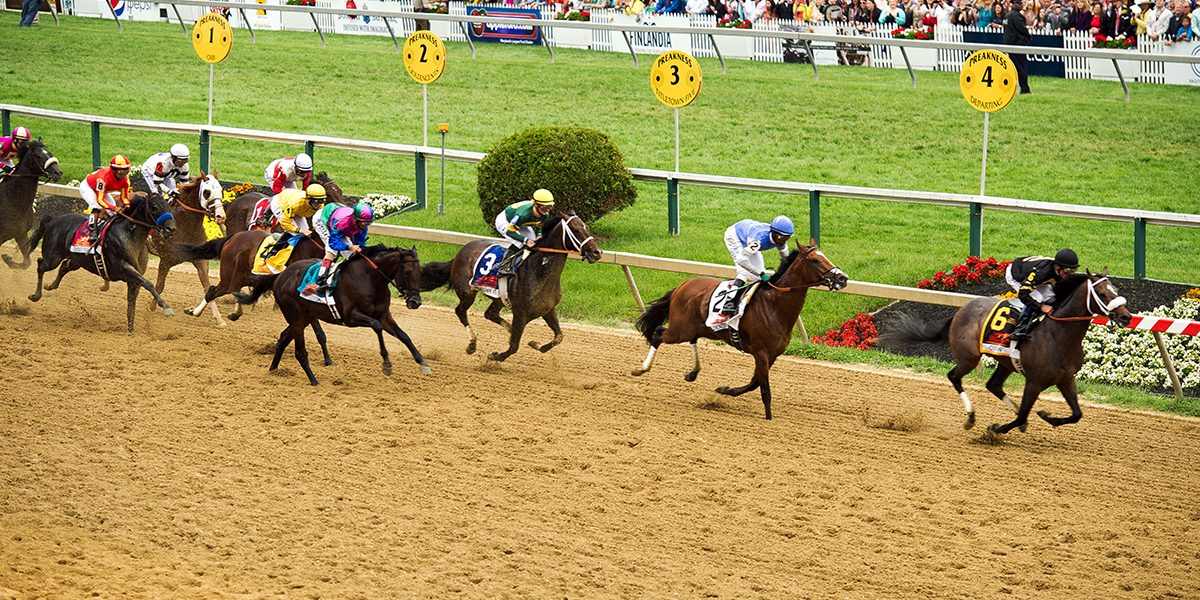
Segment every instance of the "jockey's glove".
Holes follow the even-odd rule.
[[[760,276],[761,281],[766,282],[770,281],[771,275],[769,272],[763,272]]]

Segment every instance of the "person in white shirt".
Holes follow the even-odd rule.
[[[936,24],[938,28],[950,26],[953,20],[953,15],[955,8],[952,0],[937,0],[932,13],[938,22]]]
[[[690,14],[704,14],[709,12],[709,5],[708,0],[687,0],[685,7],[686,12]]]
[[[1156,0],[1154,9],[1151,10],[1146,18],[1147,33],[1151,40],[1158,40],[1162,39],[1167,35],[1171,19],[1171,11],[1166,8],[1165,4],[1165,0]]]

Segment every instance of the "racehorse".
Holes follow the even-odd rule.
[[[207,242],[207,235],[204,228],[204,218],[216,218],[214,210],[222,201],[222,191],[220,183],[216,176],[202,173],[200,177],[178,188],[179,194],[169,202],[168,207],[180,210],[175,215],[176,232],[170,242],[157,236],[150,236],[148,246],[149,251],[160,258],[156,286],[157,291],[161,294],[165,288],[169,270],[176,265],[190,260],[197,270],[202,289],[207,290],[210,286],[208,271],[209,267],[208,260],[202,259],[189,260],[177,248],[180,243],[196,244]],[[221,318],[217,307],[213,304],[212,311],[214,316],[220,323]]]
[[[1104,315],[1123,328],[1130,323],[1132,316],[1124,306],[1125,300],[1107,278],[1106,268],[1101,274],[1076,274],[1053,285],[1055,300],[1052,311],[1019,347],[1021,364],[1026,381],[1019,407],[1007,398],[1002,385],[1017,368],[1010,356],[996,356],[997,368],[985,385],[987,389],[1016,413],[1015,420],[1003,425],[993,424],[989,429],[995,433],[1005,433],[1016,427],[1025,432],[1029,414],[1040,393],[1051,386],[1057,387],[1070,407],[1071,415],[1067,417],[1054,417],[1044,410],[1036,414],[1054,427],[1078,422],[1082,415],[1078,402],[1076,378],[1084,360],[1083,341],[1093,317]],[[947,376],[964,404],[966,413],[965,430],[973,427],[975,420],[974,408],[962,385],[962,378],[975,368],[981,359],[981,330],[996,304],[1005,301],[994,298],[981,298],[970,301],[944,322],[929,324],[902,318],[891,331],[881,336],[881,341],[890,345],[903,345],[916,341],[948,341],[956,363]]]
[[[525,328],[529,322],[541,317],[554,333],[554,340],[541,346],[532,340],[528,345],[544,353],[560,343],[563,337],[556,310],[562,294],[560,279],[568,254],[578,253],[590,264],[599,260],[602,253],[585,222],[572,211],[548,218],[543,225],[543,235],[532,248],[528,257],[509,278],[508,295],[512,312],[512,322],[505,321],[499,314],[505,304],[499,299],[493,299],[484,314],[487,319],[503,326],[511,333],[507,351],[489,354],[490,360],[503,361],[517,351]],[[431,277],[431,272],[445,272],[446,263],[429,263],[424,270],[426,274],[423,291],[449,284],[460,300],[455,310],[469,337],[468,354],[475,353],[478,340],[469,322],[467,311],[475,301],[478,291],[470,286],[475,265],[482,253],[495,242],[477,239],[464,245],[449,264],[449,278]]]
[[[259,192],[252,191],[239,196],[226,206],[226,235],[232,235],[250,228],[249,220],[253,213],[256,205],[259,201],[270,196]],[[327,202],[343,203],[344,197],[341,188],[330,178],[326,172],[317,172],[311,182],[320,184],[326,189],[327,197]],[[276,225],[271,231],[280,231]],[[269,211],[266,217],[270,219]]]
[[[174,216],[168,211],[166,201],[161,197],[139,192],[134,195],[129,207],[112,218],[101,245],[100,256],[104,265],[104,275],[99,272],[95,255],[72,252],[70,248],[77,230],[88,218],[86,214],[70,213],[39,222],[31,238],[30,249],[36,248],[42,240],[42,257],[37,260],[38,279],[36,292],[28,297],[34,303],[41,299],[44,273],[62,265],[54,281],[45,287],[46,291],[56,289],[66,274],[80,268],[104,277],[106,281],[123,281],[127,283],[127,325],[129,333],[133,333],[134,313],[137,296],[141,288],[148,290],[168,318],[175,314],[151,283],[140,272],[137,259],[144,249],[147,237],[152,229],[168,237],[174,234]]]
[[[261,230],[252,230],[235,233],[223,238],[196,245],[181,244],[176,247],[176,251],[183,261],[204,261],[220,258],[220,279],[217,285],[208,286],[203,299],[197,306],[188,312],[194,316],[199,316],[205,307],[211,305],[219,326],[225,326],[215,302],[219,297],[236,292],[244,287],[253,285],[260,281],[268,281],[267,290],[278,275],[255,275],[252,270],[261,242],[271,234]],[[324,257],[324,244],[315,233],[310,233],[306,238],[297,243],[288,259],[289,265],[297,261]],[[229,316],[229,320],[237,320],[243,315],[243,304],[239,302],[234,313]]]
[[[280,335],[269,371],[275,371],[288,344],[294,341],[296,358],[313,386],[319,384],[309,365],[304,336],[305,329],[312,324],[323,353],[325,366],[332,365],[324,333],[319,327],[319,321],[354,327],[371,327],[379,339],[383,373],[391,375],[392,367],[383,336],[384,331],[397,338],[406,346],[425,375],[431,374],[431,370],[409,337],[395,322],[390,312],[391,296],[389,286],[394,286],[405,296],[407,309],[416,309],[421,305],[420,292],[421,269],[415,249],[390,248],[385,246],[374,246],[355,254],[339,267],[339,280],[333,292],[338,316],[326,305],[302,299],[298,290],[307,270],[319,262],[314,259],[291,263],[272,283],[265,280],[256,282],[250,295],[237,294],[239,302],[252,303],[269,288],[273,288],[275,299],[288,324]]]
[[[30,255],[32,248],[29,242],[28,234],[35,224],[33,205],[39,181],[44,176],[51,182],[57,181],[63,175],[57,160],[45,147],[42,141],[40,137],[36,140],[31,140],[21,155],[14,171],[0,180],[0,244],[14,238],[24,258],[19,264],[10,257],[4,254],[3,259],[8,266],[14,268],[27,268],[31,262]]]
[[[709,277],[697,277],[686,281],[651,304],[635,324],[650,344],[650,350],[642,366],[631,373],[637,377],[649,371],[660,344],[690,342],[694,363],[693,369],[684,376],[686,381],[695,381],[700,369],[697,342],[699,338],[721,340],[753,356],[755,363],[754,375],[747,385],[735,388],[724,386],[715,389],[719,393],[735,397],[759,388],[767,419],[772,419],[769,372],[774,362],[786,349],[791,339],[792,331],[804,305],[809,288],[824,285],[833,290],[844,288],[848,282],[847,276],[810,240],[810,246],[800,246],[781,261],[778,269],[766,285],[760,284],[741,318],[736,340],[731,329],[715,331],[705,325],[709,310],[709,301],[721,280]],[[665,330],[661,324],[669,321]]]

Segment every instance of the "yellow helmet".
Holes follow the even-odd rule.
[[[318,199],[323,201],[327,198],[325,187],[319,184],[311,184],[306,187],[305,192],[309,199]]]
[[[545,189],[539,189],[534,192],[533,197],[535,204],[545,207],[553,207],[555,204],[554,198],[551,192]]]

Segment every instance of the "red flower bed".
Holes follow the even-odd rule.
[[[993,257],[982,259],[972,256],[964,263],[955,265],[950,272],[938,271],[932,279],[925,279],[917,283],[917,288],[956,291],[963,283],[975,283],[984,278],[1003,278],[1005,270],[1011,261],[998,261]]]
[[[856,348],[862,350],[868,350],[875,344],[878,334],[873,315],[860,313],[853,318],[843,323],[839,328],[831,330],[822,335],[813,336],[810,342],[835,347]]]

